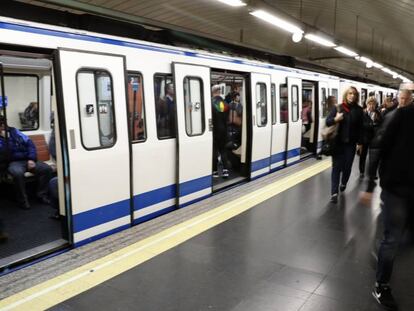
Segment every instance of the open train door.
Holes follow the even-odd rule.
[[[301,118],[302,106],[302,83],[301,79],[288,77],[288,96],[289,110],[288,131],[287,154],[287,165],[291,164],[300,160],[300,154],[302,135],[302,122]]]
[[[271,85],[271,76],[266,74],[254,73],[251,74],[252,114],[253,125],[252,128],[252,133],[251,170],[250,177],[252,179],[268,173],[270,171],[271,157],[272,124],[271,119]]]
[[[71,50],[59,49],[58,54],[58,73],[61,79],[59,88],[62,92],[60,96],[61,106],[64,110],[64,118],[68,148],[64,165],[68,166],[70,176],[65,176],[66,193],[70,193],[70,201],[72,216],[73,242],[77,244],[102,236],[131,225],[130,153],[126,104],[125,67],[125,58],[121,56]]]
[[[212,191],[212,148],[213,144],[212,133],[211,98],[210,85],[210,67],[178,63],[173,63],[174,81],[174,86],[176,99],[177,115],[177,122],[178,178],[177,187],[178,207],[183,207],[210,195]]]

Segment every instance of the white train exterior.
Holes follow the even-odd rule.
[[[321,140],[320,131],[324,124],[322,101],[329,95],[334,94],[341,98],[346,87],[351,85],[374,93],[378,96],[397,92],[392,89],[346,80],[333,76],[239,58],[230,57],[101,34],[0,17],[0,42],[16,51],[24,47],[26,52],[30,47],[52,51],[50,66],[40,66],[38,60],[27,60],[27,66],[21,64],[15,69],[38,73],[39,78],[41,110],[39,129],[28,133],[49,135],[51,130],[49,120],[51,109],[57,116],[57,159],[61,214],[66,215],[69,231],[69,242],[75,246],[83,244],[210,196],[213,192],[212,163],[213,139],[211,121],[211,72],[217,70],[245,74],[242,98],[247,112],[243,114],[242,159],[250,168],[247,180],[254,179],[299,161],[302,131],[301,109],[302,105],[302,88],[305,80],[311,88],[315,105],[312,112],[315,119],[312,140],[320,148]],[[177,131],[176,138],[162,140],[157,137],[154,89],[154,74],[172,74],[175,87]],[[94,71],[107,72],[111,81],[103,86],[112,88],[106,90],[114,110],[113,116],[114,136],[111,143],[104,145],[96,132],[97,112],[88,108],[98,86],[89,81]],[[129,130],[126,86],[128,73],[140,73],[143,88],[145,123],[145,140],[133,142]],[[195,87],[190,104],[194,104],[190,118],[186,109],[183,81],[187,77],[194,78]],[[279,122],[281,84],[288,93],[288,123]],[[257,99],[264,94],[266,109],[259,109]],[[193,124],[188,135],[190,120]]]

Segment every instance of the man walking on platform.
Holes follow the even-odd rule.
[[[395,111],[385,130],[384,130],[380,145],[380,184],[382,188],[381,198],[383,202],[382,209],[384,232],[384,236],[378,252],[378,260],[375,286],[372,294],[379,304],[390,310],[397,310],[397,305],[391,293],[389,282],[391,277],[394,261],[398,248],[408,224],[410,209],[414,207],[414,163],[411,158],[414,153],[414,105],[408,105]],[[372,192],[367,192],[362,194],[361,199],[366,203],[371,203]]]

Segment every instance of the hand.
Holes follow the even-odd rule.
[[[28,160],[27,163],[27,167],[28,171],[30,171],[34,169],[35,169],[36,165],[36,163],[32,160]]]
[[[339,122],[343,120],[344,118],[343,113],[337,112],[337,113],[334,119],[336,121],[334,122]]]
[[[364,145],[358,144],[356,148],[356,151],[357,155],[361,155],[363,146]]]
[[[373,194],[372,192],[361,192],[359,198],[359,202],[364,205],[369,206],[370,206],[372,202]]]

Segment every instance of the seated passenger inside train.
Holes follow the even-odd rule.
[[[15,189],[17,200],[21,208],[25,209],[29,209],[30,205],[25,186],[26,180],[25,173],[28,172],[34,174],[38,181],[36,194],[39,201],[46,204],[49,204],[48,191],[48,183],[52,174],[52,168],[47,164],[37,160],[37,155],[36,148],[31,139],[14,127],[8,127],[5,116],[0,116],[0,147],[3,151],[8,149],[9,157],[9,162],[7,170],[13,179],[13,184]]]
[[[25,108],[24,112],[20,113],[19,114],[20,121],[21,123],[21,128],[25,130],[36,129],[37,129],[38,125],[39,114],[38,103],[36,102],[30,102],[30,104]]]

